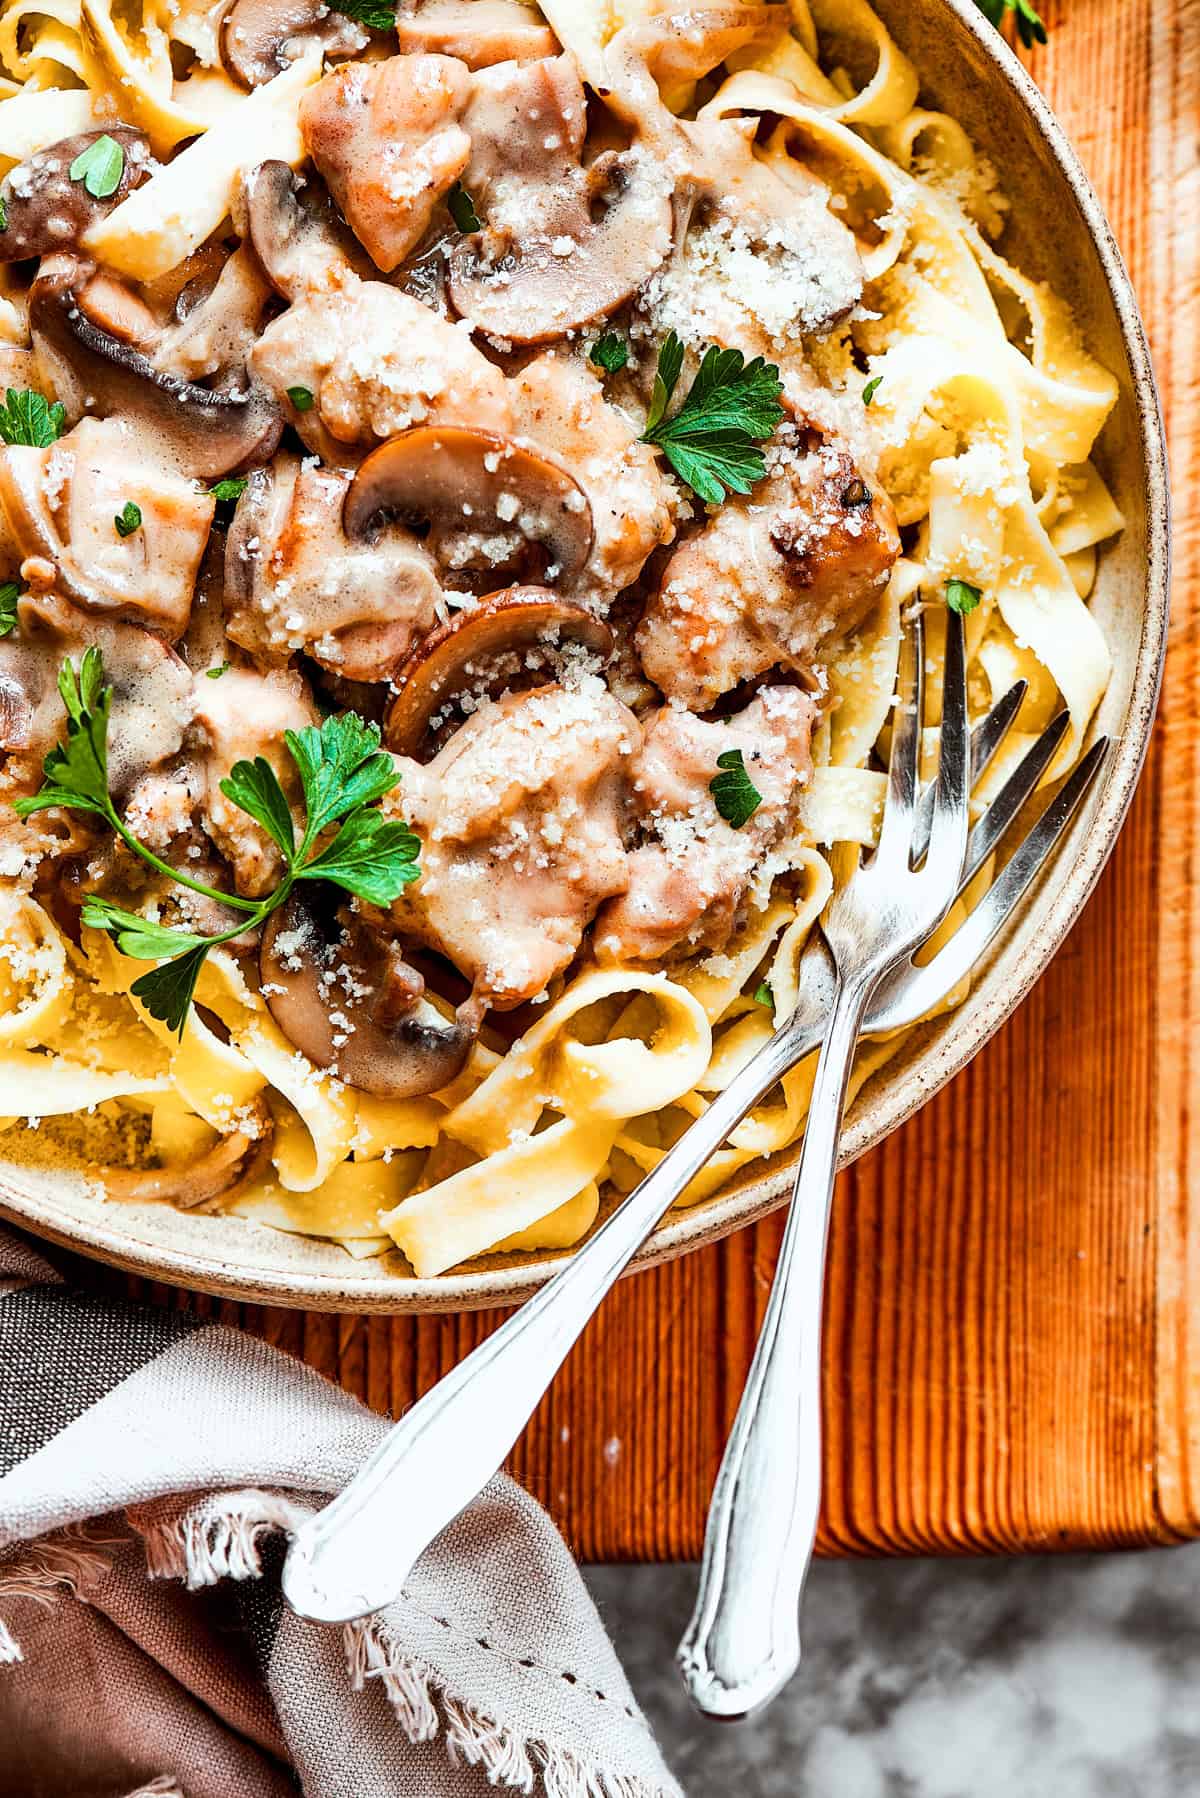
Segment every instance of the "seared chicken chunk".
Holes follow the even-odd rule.
[[[0,557],[35,591],[58,590],[86,611],[142,623],[175,640],[186,630],[196,580],[214,512],[214,499],[152,458],[132,428],[119,420],[85,417],[71,432],[46,449],[22,445],[0,448],[0,500],[7,529],[0,534]]]
[[[811,671],[826,644],[856,628],[883,592],[901,547],[893,507],[882,489],[862,481],[849,454],[829,441],[804,453],[785,446],[774,453],[775,471],[748,499],[728,502],[699,534],[691,538],[669,559],[660,590],[649,602],[636,640],[644,669],[665,693],[695,711],[706,711],[722,693],[778,664]]]
[[[249,359],[254,376],[283,400],[291,388],[302,387],[315,396],[312,408],[295,414],[295,423],[307,443],[326,460],[337,461],[339,448],[356,445],[361,451],[418,423],[462,423],[503,432],[511,425],[504,375],[474,347],[468,327],[449,323],[403,292],[378,282],[361,282],[352,277],[338,291],[311,295],[299,300],[265,330]]]
[[[652,962],[705,947],[722,947],[732,934],[756,876],[775,874],[770,855],[794,830],[797,804],[811,770],[810,741],[817,708],[811,698],[794,687],[767,687],[737,716],[709,723],[670,706],[660,709],[646,727],[645,743],[632,771],[632,797],[649,839],[630,855],[628,891],[604,905],[595,922],[594,939],[597,956],[603,962]],[[722,818],[710,789],[721,753],[740,749],[748,777],[762,801],[746,824],[737,830]]]
[[[202,770],[201,816],[206,832],[231,865],[238,893],[255,898],[271,890],[282,870],[279,852],[263,829],[221,793],[219,784],[237,760],[266,757],[289,794],[296,788],[296,776],[283,736],[320,721],[306,685],[297,674],[274,671],[264,674],[230,668],[218,680],[197,679],[193,721],[201,744]]]
[[[421,877],[391,909],[397,927],[444,953],[473,984],[478,998],[503,1011],[538,995],[576,956],[584,930],[602,900],[625,890],[629,874],[620,830],[625,772],[642,739],[639,724],[627,709],[596,681],[576,690],[553,686],[516,694],[480,708],[426,767],[397,757],[403,783],[382,805],[408,820],[422,840]]]
[[[241,501],[226,543],[226,620],[229,637],[260,660],[284,662],[300,649],[334,672],[358,681],[384,680],[420,637],[434,627],[441,590],[431,554],[411,532],[395,523],[369,540],[348,541],[341,525],[342,506],[351,477],[346,472],[281,455],[269,469],[256,470]]]
[[[427,231],[434,208],[466,168],[471,140],[457,121],[470,95],[471,78],[465,64],[445,55],[407,55],[372,64],[351,63],[328,75],[305,95],[299,111],[304,142],[351,228],[381,271],[389,274],[406,258]]]
[[[653,447],[638,440],[639,433],[626,416],[605,400],[600,380],[582,361],[550,349],[531,362],[509,383],[518,431],[559,458],[575,474],[591,502],[594,530],[592,551],[579,585],[609,598],[634,581],[654,548],[673,539],[672,493]]]
[[[399,0],[395,24],[400,50],[410,53],[420,51],[435,52],[462,59],[472,70],[511,61],[527,61],[554,55],[558,42],[534,5],[525,0]]]

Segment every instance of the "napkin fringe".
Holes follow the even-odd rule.
[[[158,1506],[130,1507],[128,1518],[143,1540],[148,1574],[151,1578],[182,1579],[190,1591],[212,1585],[227,1577],[239,1580],[261,1576],[260,1547],[263,1539],[279,1529],[291,1535],[310,1513],[282,1495],[252,1488],[211,1497],[180,1512],[174,1508],[164,1513]]]
[[[48,1609],[63,1594],[87,1603],[87,1591],[111,1567],[111,1557],[103,1551],[122,1539],[101,1533],[93,1523],[72,1524],[23,1547],[10,1561],[0,1564],[0,1602],[23,1598]],[[24,1660],[20,1644],[6,1620],[0,1615],[0,1666],[17,1664]]]

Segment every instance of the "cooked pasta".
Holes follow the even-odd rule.
[[[832,889],[877,832],[903,615],[922,606],[935,697],[947,602],[965,612],[973,716],[1020,679],[1028,685],[1015,726],[975,797],[981,804],[1058,709],[1070,715],[1048,782],[1074,765],[1109,676],[1109,650],[1088,605],[1098,549],[1123,523],[1091,454],[1118,392],[1055,295],[1002,258],[1006,195],[956,119],[921,105],[919,76],[865,0],[809,0],[677,10],[662,0],[401,0],[396,12],[250,0],[4,0],[0,8],[0,388],[0,1113],[10,1159],[84,1166],[112,1199],[163,1199],[339,1242],[356,1258],[398,1248],[423,1278],[487,1254],[569,1247],[655,1163],[795,1004],[800,958]],[[681,1202],[693,1203],[803,1131],[812,1060],[741,1125]],[[854,1090],[898,1050],[896,1037],[862,1046]]]

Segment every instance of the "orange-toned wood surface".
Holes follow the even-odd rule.
[[[1138,1544],[1200,1534],[1200,1020],[1200,682],[1196,631],[1200,608],[1200,259],[1200,173],[1194,160],[1200,75],[1200,0],[1047,0],[1050,43],[1031,60],[1106,204],[1145,310],[1169,416],[1177,505],[1175,602],[1163,703],[1148,768],[1116,853],[1086,914],[1034,994],[960,1079],[842,1180],[832,1240],[826,1349],[826,1550],[897,1553]],[[547,1504],[581,1556],[599,1560],[697,1555],[711,1483],[747,1368],[780,1234],[773,1219],[708,1250],[624,1283],[586,1335],[514,1458],[513,1471]],[[212,1308],[298,1353],[379,1409],[397,1412],[495,1325],[498,1315],[389,1320],[269,1311],[162,1293],[165,1302]]]

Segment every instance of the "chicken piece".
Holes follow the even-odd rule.
[[[558,48],[556,39],[535,6],[523,0],[399,0],[395,25],[400,52],[433,52],[462,59],[473,70],[511,61],[521,62],[553,56]]]
[[[539,994],[572,960],[596,908],[605,898],[624,891],[629,876],[620,830],[626,767],[641,745],[641,729],[631,713],[595,680],[575,688],[546,686],[482,705],[426,767],[398,757],[402,786],[382,801],[385,810],[407,818],[422,840],[421,877],[391,909],[396,926],[444,953],[473,983],[477,998],[506,1011]]]
[[[470,95],[471,75],[464,64],[449,56],[405,54],[372,64],[351,63],[328,74],[305,95],[300,106],[300,127],[306,146],[352,230],[382,272],[391,273],[410,253],[427,231],[435,207],[466,168],[471,140],[458,121]]]
[[[263,317],[274,292],[250,247],[243,244],[228,257],[210,287],[202,278],[184,288],[176,304],[175,319],[158,337],[152,353],[156,368],[167,373],[179,375],[191,382],[244,380],[247,355],[261,332]]]
[[[41,759],[63,733],[65,714],[57,683],[61,668],[69,659],[78,668],[89,645],[101,651],[105,679],[114,688],[108,736],[109,787],[121,799],[144,770],[158,766],[178,751],[190,716],[191,674],[179,657],[157,636],[126,622],[89,619],[58,595],[25,593],[18,603],[17,628],[0,641],[0,753],[10,757],[4,773],[22,791],[32,791],[40,784]]]
[[[285,730],[298,731],[320,720],[302,679],[295,673],[277,671],[261,674],[249,670],[227,669],[219,679],[198,678],[195,684],[193,720],[201,748],[201,817],[208,835],[231,865],[238,892],[247,897],[260,897],[277,883],[282,865],[279,851],[262,828],[221,793],[219,784],[236,761],[263,756],[273,767],[287,793],[296,791],[297,776],[284,742]]]
[[[350,474],[280,455],[269,469],[256,470],[239,505],[226,547],[226,621],[229,638],[262,661],[286,662],[295,651],[304,650],[328,669],[354,681],[385,680],[418,639],[435,625],[441,589],[430,552],[409,530],[393,523],[371,540],[348,541],[340,524]]]
[[[886,493],[863,482],[850,455],[829,440],[806,452],[784,445],[773,452],[774,471],[749,499],[728,502],[700,533],[681,546],[667,564],[660,591],[649,601],[636,640],[646,674],[669,696],[695,711],[706,711],[722,693],[778,664],[811,671],[830,640],[843,637],[860,623],[885,588],[901,546],[894,513]]]
[[[593,547],[579,586],[608,599],[635,581],[652,550],[674,538],[673,496],[653,447],[638,440],[639,432],[623,413],[605,400],[600,380],[581,360],[548,350],[531,362],[509,383],[517,429],[558,458],[573,472],[591,502],[594,527]]]
[[[634,803],[649,839],[630,854],[628,891],[605,904],[596,919],[593,940],[598,960],[605,963],[659,961],[704,947],[721,949],[732,935],[752,884],[765,886],[787,863],[770,854],[793,834],[798,801],[811,771],[810,741],[817,710],[811,697],[793,687],[767,687],[738,715],[709,723],[670,706],[661,708],[647,724],[644,746],[632,770]],[[710,789],[721,753],[738,748],[749,779],[762,800],[746,824],[737,830],[722,818]]]
[[[133,429],[122,420],[86,418],[50,448],[11,446],[0,450],[0,498],[8,529],[0,553],[8,552],[10,569],[35,591],[57,590],[86,611],[146,624],[173,641],[184,633],[215,506],[214,498],[146,456]],[[137,508],[126,535],[116,525],[130,503]]]
[[[475,348],[467,327],[450,324],[412,297],[390,286],[349,278],[338,291],[302,297],[266,329],[249,358],[253,374],[286,404],[307,445],[329,462],[345,461],[348,445],[363,453],[380,441],[420,423],[460,423],[503,432],[510,428],[511,413],[503,374]],[[288,389],[305,387],[316,400],[310,409],[297,413],[287,400]]]

